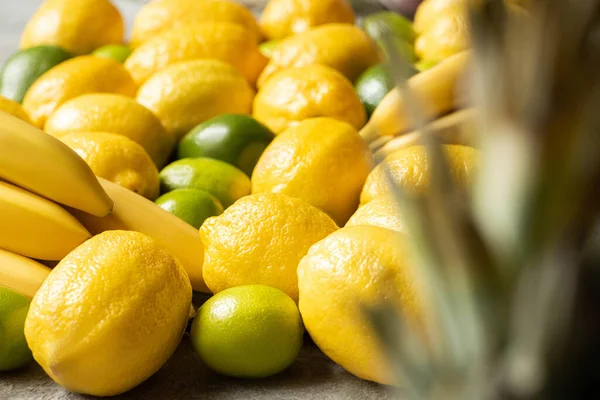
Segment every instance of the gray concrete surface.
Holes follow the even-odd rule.
[[[226,378],[215,374],[202,365],[193,352],[187,335],[175,354],[164,367],[151,378],[137,388],[118,398],[130,400],[137,399],[190,399],[251,400],[265,399],[298,400],[310,399],[321,400],[385,400],[394,398],[385,387],[356,378],[332,362],[311,343],[306,343],[299,358],[291,368],[277,376],[268,379],[252,381]],[[27,369],[11,373],[0,373],[0,400],[29,400],[87,399],[91,397],[77,395],[67,392],[48,378],[40,367],[34,364]],[[19,38],[25,24],[43,0],[0,0],[0,64],[18,48]],[[116,0],[130,27],[134,13],[145,0]],[[255,4],[261,4],[262,0],[249,0]]]

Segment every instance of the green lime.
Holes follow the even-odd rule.
[[[219,160],[208,158],[186,158],[174,162],[166,166],[160,173],[161,191],[164,193],[177,189],[198,189],[208,192],[217,198],[226,209],[237,200],[242,197],[250,194],[251,185],[250,180],[246,174],[239,169],[229,164]]]
[[[93,51],[92,55],[99,57],[106,58],[111,58],[123,64],[130,55],[132,51],[128,46],[124,45],[106,45]]]
[[[356,90],[361,101],[365,107],[368,115],[370,116],[378,105],[388,92],[392,90],[395,86],[394,80],[387,64],[377,64],[366,70],[359,78],[356,83]],[[410,74],[412,75],[416,72],[411,69]]]
[[[205,191],[194,189],[176,189],[165,194],[159,197],[155,202],[160,207],[171,213],[198,229],[207,218],[219,215],[223,212],[223,207],[217,198]]]
[[[416,38],[416,34],[413,28],[411,21],[402,15],[388,11],[383,11],[368,15],[363,21],[363,27],[369,36],[376,40],[381,38],[385,29],[388,29],[392,35],[399,38],[408,43],[413,44]]]
[[[299,311],[294,301],[280,290],[265,285],[248,285],[230,288],[215,295],[202,306],[192,324],[191,336],[194,349],[208,367],[221,374],[235,377],[254,378],[264,378],[282,371],[291,365],[297,357],[302,346],[304,329]]]
[[[0,71],[0,95],[15,101],[21,103],[29,87],[43,74],[55,66],[73,57],[71,53],[57,46],[45,45],[26,49],[15,53],[7,59]]]
[[[178,158],[207,157],[221,160],[236,166],[242,170],[250,177],[253,169],[264,150],[274,137],[273,132],[250,116],[233,114],[224,114],[211,119],[199,125],[190,131],[180,142],[178,146]]]
[[[33,359],[32,355],[25,338],[24,331],[25,320],[29,309],[30,299],[23,295],[5,287],[0,287],[0,371],[7,371],[17,369],[25,366],[30,363]]]
[[[275,49],[279,43],[279,41],[275,40],[270,40],[268,41],[262,42],[259,46],[259,50],[264,56],[268,58],[272,57],[273,53],[274,53]]]

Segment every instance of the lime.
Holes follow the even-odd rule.
[[[259,50],[265,57],[270,58],[274,52],[279,42],[278,40],[271,40],[263,42],[259,46]]]
[[[219,215],[223,212],[223,207],[217,198],[205,191],[194,189],[178,189],[167,193],[158,198],[155,203],[167,211],[171,213],[198,229],[207,218]]]
[[[128,46],[124,45],[106,45],[93,51],[91,54],[98,57],[109,58],[113,59],[123,64],[130,55],[132,51]]]
[[[25,320],[29,309],[30,299],[23,295],[5,287],[0,287],[0,371],[7,371],[17,369],[25,366],[33,360],[32,355],[25,338],[24,331]]]
[[[190,131],[180,142],[178,148],[178,158],[201,157],[207,157],[221,160],[236,166],[250,176],[261,154],[274,137],[273,132],[250,116],[235,114],[224,114],[211,119],[199,125]]]
[[[304,329],[298,308],[292,299],[280,290],[265,285],[247,285],[227,289],[215,295],[200,308],[192,325],[191,338],[195,350],[206,365],[220,374],[236,377],[259,378],[267,377],[282,371],[294,362],[302,346]]]
[[[242,197],[250,194],[251,185],[250,180],[246,174],[237,168],[229,164],[219,160],[208,158],[186,158],[174,162],[166,166],[160,173],[161,191],[164,193],[177,189],[182,189],[186,188],[203,190],[208,192],[217,198],[226,209],[237,200]]]
[[[0,95],[15,101],[21,103],[27,91],[34,81],[47,71],[57,65],[73,57],[71,53],[59,47],[50,45],[43,45],[20,51],[9,57],[0,71]]]
[[[416,38],[416,34],[413,28],[411,21],[405,17],[396,13],[388,11],[383,11],[367,16],[363,21],[363,27],[369,36],[376,40],[381,38],[385,29],[388,29],[393,36],[400,38],[408,43],[413,44]]]
[[[385,64],[379,64],[371,67],[364,72],[359,78],[356,83],[356,90],[369,116],[371,115],[374,110],[388,92],[392,90],[395,86],[394,80],[389,67]],[[411,75],[416,72],[412,69],[410,72]]]

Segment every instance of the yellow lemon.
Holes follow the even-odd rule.
[[[290,37],[280,42],[274,50],[269,62],[260,76],[258,82],[260,88],[271,76],[280,70],[292,67],[299,67],[314,64],[321,64],[329,66],[339,71],[353,83],[368,67],[382,62],[382,56],[376,44],[366,33],[356,26],[348,24],[327,24],[315,28],[309,31]]]
[[[260,40],[261,35],[259,26],[253,14],[243,6],[232,1],[222,0],[153,0],[141,8],[135,18],[132,30],[132,45],[136,46],[154,36],[173,27],[181,25],[209,22],[231,22],[246,27]]]
[[[343,75],[332,68],[321,65],[309,65],[304,67],[286,69],[275,74],[258,92],[253,104],[253,116],[268,127],[275,133],[279,133],[305,119],[318,116],[329,117],[348,122],[358,130],[366,123],[366,112],[354,87]]]
[[[372,226],[355,226],[342,228],[311,247],[298,266],[299,306],[305,326],[311,337],[323,352],[334,361],[353,374],[361,378],[386,384],[396,384],[379,341],[364,313],[363,306],[374,306],[386,299],[399,310],[405,311],[410,320],[415,319],[422,313],[416,287],[413,267],[405,249],[405,239],[403,233]]]
[[[346,0],[269,0],[264,9],[261,15],[260,24],[262,31],[268,39],[279,39],[301,33],[309,30],[317,26],[332,23],[343,23],[354,24],[355,20],[355,16],[351,4]]]
[[[8,113],[28,123],[32,123],[28,115],[20,104],[3,96],[0,96],[0,110]]]
[[[280,289],[296,301],[298,300],[298,285],[296,269],[300,260],[306,253],[310,246],[337,230],[336,224],[325,214],[316,208],[300,200],[279,194],[258,194],[244,197],[225,210],[224,214],[207,219],[200,229],[200,234],[205,247],[205,255],[203,269],[203,276],[208,287],[214,293],[236,286],[251,284],[262,284]]]
[[[48,133],[58,137],[70,132],[109,132],[123,135],[141,145],[159,168],[164,166],[175,145],[175,137],[165,129],[154,114],[131,98],[123,95],[100,93],[93,93],[80,96],[66,102],[59,107],[48,119],[45,124],[44,130]]]
[[[124,36],[124,22],[117,8],[108,0],[46,0],[29,21],[21,38],[21,48],[28,48],[40,45],[56,45],[76,54],[87,54],[100,47],[110,44],[120,44]]]
[[[469,28],[466,14],[461,11],[459,12],[448,12],[446,15],[440,16],[430,28],[418,37],[415,42],[415,52],[419,58],[432,62],[439,62],[470,47]]]
[[[215,116],[228,113],[235,114],[250,114],[253,99],[255,92],[241,73],[229,64],[216,60],[196,60],[174,64],[151,76],[139,89],[137,96],[137,101],[152,111],[161,121],[167,130],[175,135],[178,140],[197,125]]]
[[[269,192],[280,193],[299,198],[329,214],[339,225],[343,225],[357,208],[362,187],[372,167],[372,157],[367,146],[356,130],[346,123],[327,118],[316,118],[306,120],[275,138],[265,151],[259,160],[252,175],[252,193]]]
[[[75,249],[55,267],[32,301],[25,325],[25,336],[35,359],[52,379],[70,391],[97,396],[113,396],[133,388],[154,374],[171,356],[181,339],[187,324],[191,305],[192,291],[189,279],[181,264],[153,239],[141,233],[126,231],[107,231],[94,237]]]
[[[146,152],[141,146],[124,136],[116,134],[99,132],[73,132],[62,135],[59,139],[77,152],[91,168],[96,175],[120,185],[152,200],[158,198],[160,185],[159,181],[158,170]]]
[[[154,73],[168,66],[177,62],[198,59],[215,59],[230,63],[240,71],[253,86],[268,59],[259,51],[256,37],[243,26],[231,23],[203,23],[196,25],[186,25],[174,28],[150,39],[139,46],[125,62],[125,66],[130,72],[136,83],[141,84]]]
[[[392,198],[388,197],[381,197],[367,203],[367,204],[360,206],[348,221],[345,226],[356,226],[363,225],[376,226],[401,232],[406,233],[406,228],[399,203]]]
[[[428,155],[424,146],[414,146],[397,151],[391,154],[370,173],[364,185],[360,199],[361,205],[377,198],[391,196],[392,185],[400,186],[410,193],[418,195],[425,193],[429,189],[430,176]],[[469,187],[477,170],[478,162],[478,151],[471,147],[459,145],[443,145],[451,175],[456,185],[465,189]]]
[[[464,14],[469,0],[424,0],[419,6],[416,11],[413,24],[413,28],[417,34],[421,34],[427,31],[431,26],[435,24],[437,20],[445,15],[452,14]]]
[[[23,106],[36,126],[43,127],[48,117],[63,103],[75,97],[89,93],[114,93],[132,97],[135,95],[137,87],[126,69],[119,63],[112,59],[89,56],[81,56],[66,61],[49,70],[36,80],[26,93],[23,102]]]

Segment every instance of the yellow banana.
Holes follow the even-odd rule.
[[[427,131],[434,135],[444,144],[457,144],[473,146],[475,142],[475,122],[476,110],[472,109],[464,109],[440,118],[427,125]],[[413,146],[422,144],[423,134],[419,131],[413,131],[394,138],[386,143],[374,152],[375,163],[379,163],[390,154],[402,149]]]
[[[0,249],[0,285],[20,293],[28,297],[32,298],[49,274],[51,269],[31,259]]]
[[[90,233],[71,215],[67,211],[51,201],[11,184],[0,181],[0,248],[28,257],[44,260],[60,260],[72,250],[86,240],[91,237]]]
[[[0,112],[0,177],[15,184],[63,205],[82,210],[97,216],[104,216],[110,213],[112,206],[112,202],[97,181],[92,171],[82,158],[64,143],[27,123],[7,113]]]
[[[97,179],[115,203],[111,214],[103,218],[98,218],[76,210],[72,210],[73,215],[78,219],[95,235],[107,230],[131,230],[143,233],[153,238],[163,245],[172,255],[177,257],[188,273],[192,286],[195,291],[210,293],[202,277],[202,269],[204,254],[203,244],[197,230],[177,217],[164,210],[151,201],[131,191],[102,178]]]
[[[456,89],[470,58],[470,51],[464,51],[448,58],[430,69],[417,74],[408,80],[408,85],[423,107],[424,117],[429,118],[451,111],[457,104],[457,97]],[[396,87],[387,94],[374,111],[369,121],[361,131],[361,136],[369,143],[381,136],[394,135],[410,130],[412,124],[410,115],[406,108],[405,99]]]

